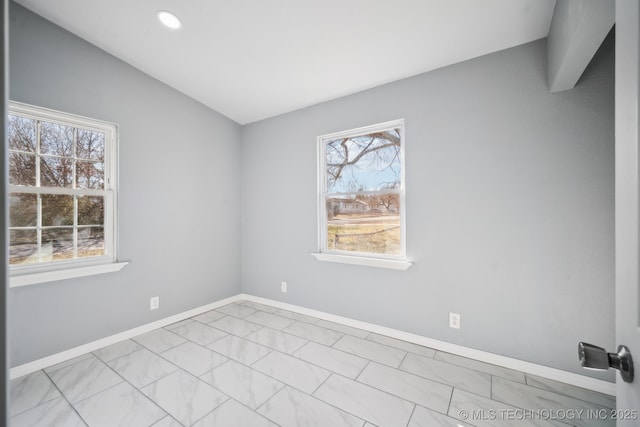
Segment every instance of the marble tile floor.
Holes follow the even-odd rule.
[[[616,425],[607,416],[616,405],[613,397],[361,330],[252,302],[240,301],[10,381],[10,427],[105,426],[179,427],[184,426],[263,427],[350,426],[370,427],[485,426],[587,426]]]

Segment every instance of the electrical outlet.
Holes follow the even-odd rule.
[[[159,296],[154,297],[150,298],[150,310],[155,310],[159,308]]]
[[[287,283],[283,281],[282,283],[281,281],[281,292],[286,293],[287,293]]]
[[[449,314],[449,324],[450,328],[459,329],[460,329],[460,324],[461,320],[460,318],[460,314],[451,312]]]

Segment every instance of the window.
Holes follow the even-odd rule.
[[[319,155],[319,230],[320,254],[315,254],[318,259],[405,269],[411,264],[406,262],[405,244],[404,195],[404,120],[400,120],[318,137]],[[364,262],[358,258],[368,260]]]
[[[18,103],[11,102],[9,106],[8,124],[9,166],[9,260],[12,275],[18,275],[115,261],[116,163],[116,127],[112,124]]]

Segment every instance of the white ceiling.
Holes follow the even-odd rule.
[[[241,124],[246,124],[458,62],[542,38],[547,36],[556,0],[188,0],[16,0],[22,5],[143,71]],[[184,26],[179,30],[169,30],[159,24],[155,13],[162,9],[171,11],[180,17]]]

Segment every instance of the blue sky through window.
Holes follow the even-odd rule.
[[[340,193],[360,191],[374,191],[397,187],[400,183],[400,136],[399,129],[390,129],[384,131],[353,137],[330,140],[326,142],[327,188],[328,193]]]

